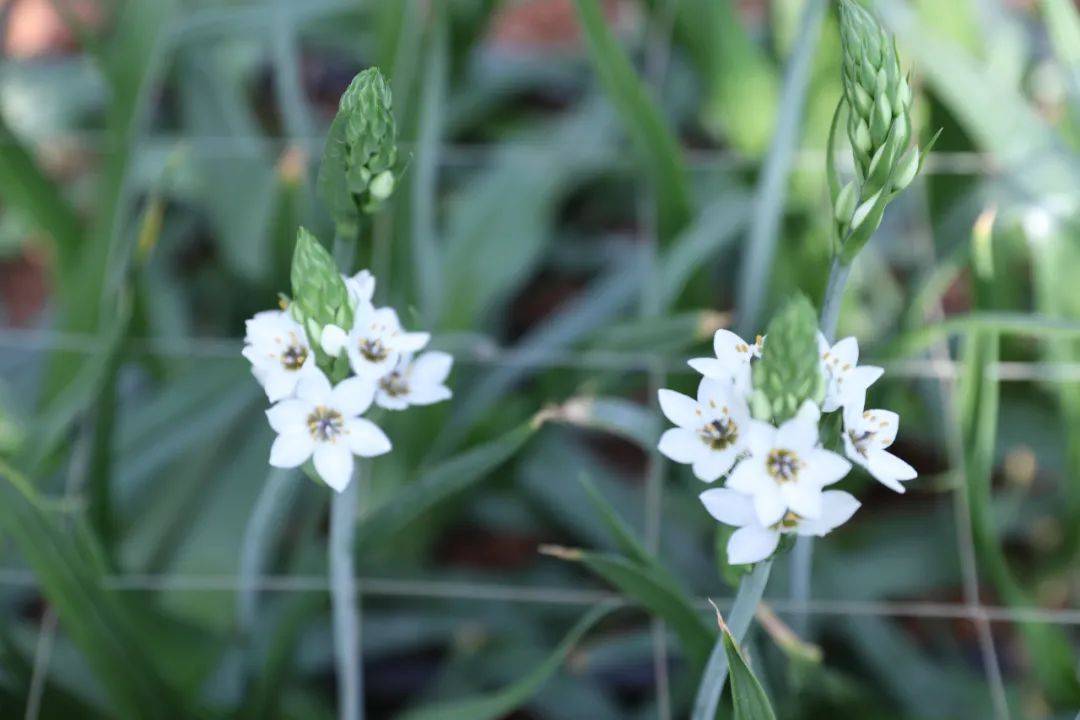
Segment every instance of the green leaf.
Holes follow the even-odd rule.
[[[32,570],[44,594],[58,614],[63,628],[81,652],[107,692],[116,712],[125,718],[168,718],[183,715],[181,697],[157,672],[155,662],[131,622],[132,610],[126,607],[126,598],[102,588],[103,567],[91,535],[84,531],[76,537],[62,529],[56,518],[42,511],[40,499],[25,480],[9,467],[0,464],[0,524],[13,540]]]
[[[612,611],[612,605],[605,604],[592,609],[581,618],[568,633],[550,656],[512,685],[492,694],[418,708],[404,713],[398,720],[495,720],[511,713],[539,691],[564,661],[571,650],[591,628]]]
[[[695,668],[705,667],[716,633],[704,619],[687,596],[672,581],[667,573],[657,572],[654,568],[623,556],[611,553],[602,553],[550,546],[541,551],[568,561],[580,562],[645,608],[664,620],[676,635],[691,665]]]
[[[529,421],[490,442],[470,449],[445,461],[423,473],[419,480],[404,487],[383,504],[363,509],[357,523],[355,543],[360,552],[367,552],[391,542],[393,535],[417,520],[437,511],[441,504],[471,488],[516,454],[521,447],[532,437],[538,427],[535,422]]]
[[[656,195],[659,232],[662,241],[670,240],[687,225],[692,215],[692,201],[680,146],[660,110],[636,74],[626,54],[612,35],[597,0],[575,0],[579,18],[587,40],[594,67],[611,101],[615,105],[649,175]]]
[[[893,342],[883,354],[887,357],[900,357],[913,355],[925,350],[936,342],[953,335],[961,335],[984,330],[993,331],[1003,335],[1062,340],[1080,338],[1080,320],[1054,318],[1036,314],[1013,312],[976,311],[968,314],[956,316],[910,331]]]
[[[725,626],[722,632],[725,651],[730,669],[730,678],[735,720],[775,720],[776,717],[765,691],[747,663],[730,631]]]
[[[60,187],[40,169],[30,152],[14,134],[0,115],[0,195],[7,208],[16,210],[29,221],[49,235],[55,246],[57,260],[64,266],[70,266],[77,255],[82,232],[78,218],[74,210],[65,200]]]

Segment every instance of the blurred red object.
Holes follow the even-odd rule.
[[[45,252],[28,246],[21,255],[10,257],[0,262],[0,294],[5,312],[4,323],[14,326],[25,326],[31,324],[44,307],[49,292],[48,283],[48,262]]]
[[[90,0],[0,0],[0,6],[7,14],[3,40],[3,52],[6,57],[24,59],[70,52],[77,47],[76,38],[57,9],[60,3],[69,10],[73,17],[91,27],[99,26],[102,15],[99,4]]]
[[[526,50],[542,50],[563,49],[579,46],[582,40],[573,0],[518,0],[501,3],[492,20],[490,36],[494,43],[508,48]],[[635,9],[623,0],[601,0],[605,16],[611,26],[618,26]]]

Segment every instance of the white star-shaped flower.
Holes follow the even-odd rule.
[[[451,355],[443,352],[432,351],[421,354],[414,359],[411,354],[403,354],[396,367],[380,379],[376,390],[375,403],[381,407],[393,410],[403,410],[410,406],[429,405],[449,399],[453,393],[444,385],[452,367],[453,359]]]
[[[844,411],[844,431],[842,436],[847,457],[867,470],[875,479],[896,492],[903,493],[905,489],[901,482],[917,478],[917,471],[905,461],[887,451],[895,439],[898,430],[899,416],[893,412],[879,409],[863,410],[861,404],[847,406]]]
[[[267,411],[268,421],[278,435],[271,448],[270,465],[282,468],[298,467],[312,457],[319,476],[334,490],[341,492],[351,480],[354,462],[353,456],[372,457],[391,451],[391,443],[381,429],[369,420],[360,417],[371,405],[375,391],[374,383],[354,376],[332,387],[321,371],[304,378],[298,385],[296,398],[279,402]]]
[[[245,346],[242,353],[252,364],[252,372],[263,386],[270,401],[275,402],[293,394],[300,379],[313,373],[318,373],[314,356],[302,327],[284,311],[263,311],[246,321]]]
[[[751,389],[751,377],[750,364],[753,359],[760,357],[764,338],[759,335],[754,343],[748,343],[736,334],[726,329],[718,329],[714,335],[713,342],[715,357],[689,359],[688,364],[707,378],[731,381],[742,393],[749,393]]]
[[[867,390],[884,372],[883,368],[872,366],[858,366],[859,350],[857,340],[853,337],[844,338],[830,348],[825,336],[819,333],[818,342],[822,365],[822,369],[826,383],[826,392],[822,407],[823,412],[830,412],[851,405],[863,406]]]
[[[659,443],[660,452],[675,462],[692,465],[695,476],[706,482],[713,482],[729,471],[742,451],[746,448],[747,428],[751,421],[745,398],[727,381],[706,378],[700,382],[696,400],[671,390],[663,389],[659,391],[659,400],[663,413],[678,427],[667,430],[662,436]]]
[[[390,307],[376,308],[369,302],[362,302],[355,308],[353,327],[348,333],[338,326],[328,325],[323,329],[321,341],[325,351],[335,358],[344,349],[348,354],[350,365],[357,376],[377,381],[391,371],[398,363],[403,353],[417,352],[429,342],[430,334],[422,332],[405,332],[402,328],[396,312]]]
[[[729,564],[747,564],[761,561],[771,556],[778,546],[781,535],[792,533],[811,536],[823,536],[850,519],[860,505],[859,501],[848,493],[841,491],[827,491],[821,494],[821,514],[816,518],[807,518],[790,511],[776,522],[766,525],[761,523],[755,508],[753,498],[730,488],[717,488],[704,491],[700,497],[707,511],[720,522],[739,528],[732,534],[727,546],[727,555]]]
[[[767,527],[779,522],[788,511],[805,518],[819,518],[822,511],[822,488],[842,479],[850,470],[851,464],[841,456],[818,446],[818,429],[819,411],[812,402],[806,400],[796,416],[777,427],[752,419],[746,429],[749,457],[741,460],[727,480],[727,487],[752,496],[760,524]]]

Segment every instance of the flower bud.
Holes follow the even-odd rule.
[[[319,190],[339,226],[347,231],[359,221],[360,212],[373,213],[394,190],[397,167],[396,125],[392,110],[391,90],[377,67],[372,67],[357,74],[341,98],[339,109],[328,135],[319,177]]]
[[[322,328],[333,323],[347,327],[351,326],[352,310],[346,287],[331,255],[309,231],[301,227],[298,232],[291,270],[292,299],[290,311],[294,318],[303,324],[313,346],[318,347]]]
[[[841,189],[837,197],[834,209],[835,220],[842,226],[846,226],[850,224],[858,203],[859,195],[859,190],[856,181],[850,181]]]
[[[753,372],[754,390],[764,395],[771,410],[772,421],[778,424],[794,416],[804,401],[809,400],[819,403],[824,398],[825,389],[817,343],[817,318],[813,307],[807,298],[800,294],[793,298],[777,313],[769,324],[767,333],[768,341],[764,347],[761,360]]]

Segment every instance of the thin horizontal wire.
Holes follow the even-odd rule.
[[[321,136],[282,138],[255,136],[194,136],[158,134],[142,137],[137,145],[142,150],[154,150],[167,155],[179,150],[206,156],[246,158],[255,155],[280,155],[288,148],[301,148],[314,158],[320,153],[326,138]],[[543,140],[514,139],[501,143],[446,143],[441,160],[444,165],[460,166],[483,165],[495,158],[511,154],[548,163],[554,144]],[[1000,169],[993,154],[972,152],[934,152],[927,158],[922,173],[927,174],[954,175],[995,175]],[[683,148],[686,164],[695,169],[716,167],[742,169],[757,167],[761,161],[727,149]],[[53,148],[69,145],[85,151],[109,152],[112,140],[105,134],[96,130],[44,135],[33,138],[32,142]],[[823,162],[824,152],[806,148],[795,153],[795,164],[800,169],[817,170]],[[616,167],[638,167],[632,157],[618,157],[612,160]],[[397,144],[406,153],[415,149],[416,143],[403,140]],[[9,143],[15,140],[3,139],[0,143]]]
[[[779,597],[768,599],[769,606],[778,612],[830,616],[871,616],[907,618],[987,620],[991,622],[1034,623],[1080,626],[1080,609],[1059,610],[1029,607],[975,606],[959,603],[866,601],[816,599],[801,604]],[[545,587],[525,587],[501,584],[449,581],[408,580],[361,576],[357,578],[359,593],[367,596],[404,597],[561,605],[586,605],[614,601],[627,605],[635,604],[631,599],[618,593]],[[256,590],[262,592],[330,592],[328,578],[318,575],[261,575],[243,583],[237,576],[217,574],[127,574],[105,576],[103,586],[112,590],[130,592],[231,592],[243,590]],[[0,569],[0,585],[38,587],[33,572],[17,569]],[[709,599],[697,598],[694,604],[703,611],[710,610]],[[733,603],[734,598],[712,598],[720,605]]]
[[[559,369],[585,369],[648,372],[656,369],[658,363],[668,373],[693,373],[683,359],[652,353],[597,350],[553,350],[524,357],[517,356],[515,347],[500,346],[488,338],[473,339],[467,347],[456,346],[451,335],[448,349],[459,363]],[[132,338],[129,342],[131,353],[142,356],[202,359],[240,360],[243,343],[235,338]],[[91,354],[101,351],[104,340],[96,335],[20,328],[2,328],[0,332],[0,348],[24,352],[55,351]],[[987,370],[1002,381],[1080,382],[1080,362],[1027,362],[1005,361],[992,364]],[[892,377],[907,379],[950,379],[958,376],[960,366],[952,360],[911,359],[898,361],[878,361]]]

